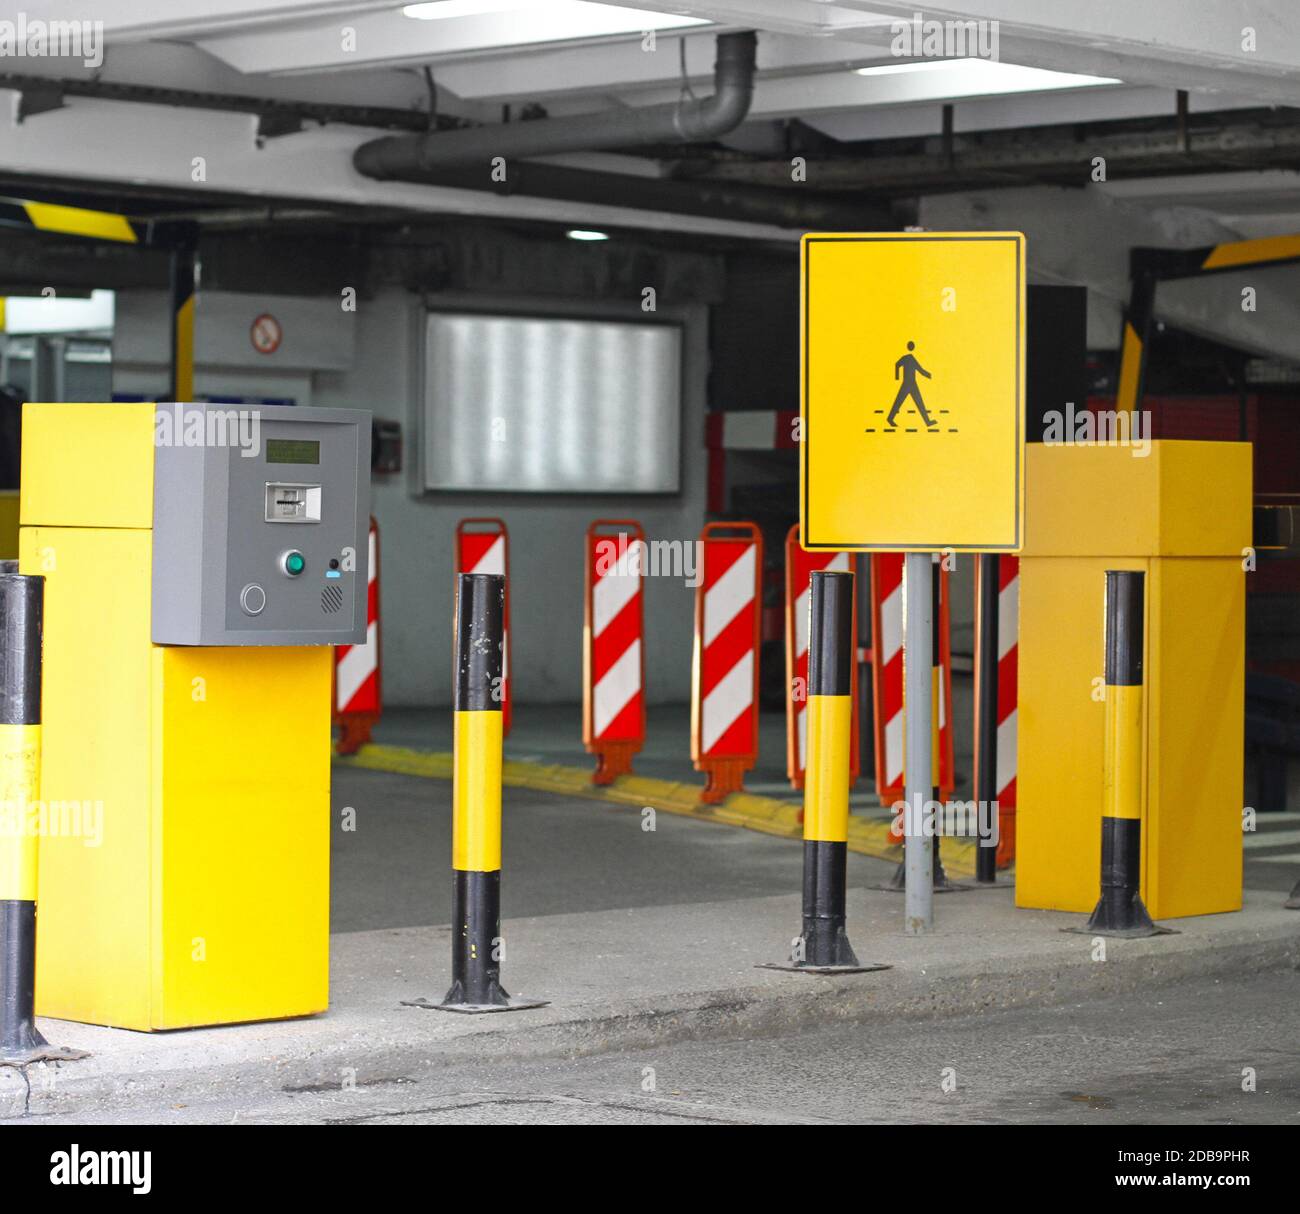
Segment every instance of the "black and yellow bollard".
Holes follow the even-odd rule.
[[[190,402],[194,396],[195,307],[199,276],[197,254],[198,224],[182,223],[168,226],[175,228],[170,234],[173,241],[170,257],[170,297],[172,316],[170,401]]]
[[[3,647],[3,664],[0,668],[0,829],[0,1065],[19,1066],[43,1060],[69,1060],[87,1056],[82,1051],[50,1046],[35,1026],[35,985],[40,782],[43,577],[0,572],[0,643]]]
[[[764,967],[818,973],[854,973],[889,968],[881,964],[859,963],[846,934],[846,895],[852,701],[852,632],[854,576],[846,572],[814,572],[811,577],[807,716],[807,759],[805,783],[802,933],[795,941],[790,964]]]
[[[505,578],[494,574],[462,574],[458,576],[456,607],[452,851],[453,887],[452,926],[452,985],[440,1005],[421,999],[410,1005],[464,1013],[496,1012],[546,1006],[546,1002],[510,997],[500,983],[500,904],[503,730],[502,691]]]
[[[1086,927],[1073,930],[1092,935],[1142,938],[1171,931],[1153,923],[1140,897],[1141,859],[1141,811],[1145,772],[1143,764],[1144,678],[1144,573],[1131,571],[1107,571],[1105,575],[1105,696],[1100,898]]]

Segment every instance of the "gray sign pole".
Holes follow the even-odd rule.
[[[905,736],[904,767],[907,814],[905,821],[905,935],[926,934],[933,926],[933,839],[923,832],[923,818],[920,811],[932,794],[932,663],[933,631],[932,580],[935,575],[930,553],[906,553],[904,576],[904,720]]]

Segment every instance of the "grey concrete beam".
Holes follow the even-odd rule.
[[[1194,248],[1238,239],[1240,235],[1209,212],[1193,207],[1153,208],[1110,197],[1101,189],[1030,188],[931,196],[921,201],[919,224],[934,230],[1019,230],[1027,234],[1030,281],[1086,286],[1090,297],[1088,342],[1091,348],[1108,349],[1117,346],[1121,311],[1129,296],[1129,252],[1135,246]],[[1276,267],[1162,284],[1156,295],[1155,316],[1173,326],[1249,351],[1300,361],[1300,306],[1294,286],[1300,268]],[[1242,310],[1242,289],[1256,288],[1255,312]]]

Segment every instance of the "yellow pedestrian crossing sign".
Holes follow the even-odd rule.
[[[805,549],[1017,552],[1021,546],[1024,478],[1025,239],[1019,232],[813,233],[802,238],[801,538]]]

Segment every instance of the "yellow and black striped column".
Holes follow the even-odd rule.
[[[817,571],[811,574],[807,712],[807,760],[805,777],[802,930],[791,965],[776,967],[817,972],[863,972],[886,967],[859,963],[846,933],[847,843],[852,733],[852,692],[854,575],[850,573]]]
[[[452,871],[452,983],[441,1005],[418,1000],[415,1005],[468,1013],[502,1011],[544,1006],[544,1002],[510,997],[500,983],[501,932],[500,925],[503,718],[502,693],[505,578],[497,574],[459,574],[457,585],[453,744]]]
[[[1107,570],[1105,577],[1105,699],[1100,899],[1084,931],[1093,934],[1128,937],[1150,936],[1168,931],[1153,923],[1139,895],[1141,872],[1141,806],[1144,783],[1143,750],[1144,692],[1144,572]]]
[[[0,643],[3,647],[0,680],[0,827],[0,1062],[14,1066],[45,1059],[83,1058],[84,1053],[50,1046],[36,1028],[34,1004],[36,953],[42,655],[43,577],[0,572]]]
[[[191,402],[194,398],[194,352],[195,298],[198,280],[196,243],[186,241],[171,250],[170,271],[171,332],[170,393],[169,400],[177,402]]]

